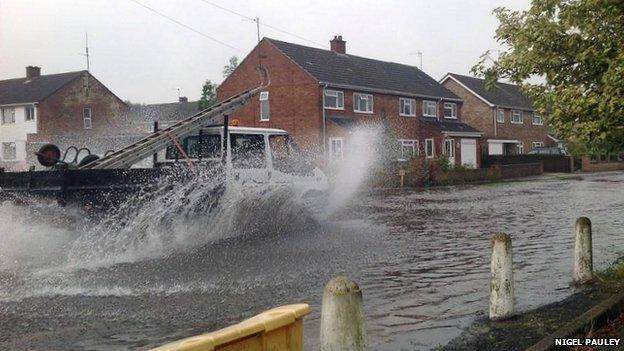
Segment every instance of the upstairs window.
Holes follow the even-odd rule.
[[[260,121],[269,121],[270,114],[269,101],[269,92],[261,92],[259,97],[260,103]]]
[[[423,103],[423,116],[426,117],[437,117],[437,103],[434,101],[424,100]]]
[[[415,108],[415,101],[414,99],[404,98],[399,98],[399,106],[400,104],[399,114],[402,116],[414,116],[416,115]]]
[[[497,122],[500,123],[504,123],[505,121],[505,111],[502,109],[498,109],[497,112]]]
[[[2,158],[5,160],[15,160],[16,158],[16,144],[13,142],[3,142],[2,145]]]
[[[373,96],[369,94],[354,93],[353,98],[353,104],[354,112],[367,113],[373,113]]]
[[[344,93],[341,91],[329,90],[325,90],[324,95],[324,107],[328,109],[344,110]]]
[[[91,108],[87,108],[89,107],[83,109],[83,121],[84,129],[92,129],[92,113]]]
[[[456,119],[457,117],[457,105],[458,104],[454,103],[445,102],[444,105],[444,117],[448,119]]]
[[[516,124],[522,124],[523,122],[523,112],[518,110],[513,110],[511,114],[511,123]]]
[[[0,108],[1,119],[1,123],[4,124],[11,124],[15,123],[15,109],[13,108],[2,108],[1,110]]]
[[[29,106],[25,108],[25,121],[33,121],[35,118],[35,110],[34,106]]]
[[[534,113],[533,115],[532,124],[535,125],[543,125],[543,121],[541,115]]]

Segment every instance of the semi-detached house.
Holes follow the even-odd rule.
[[[87,71],[80,71],[46,75],[41,75],[41,67],[27,66],[25,77],[0,80],[0,167],[9,170],[23,170],[34,164],[34,151],[46,143],[54,143],[63,148],[73,145],[80,147],[86,146],[96,153],[115,147],[115,142],[123,134],[127,133],[126,122],[127,105]]]
[[[557,140],[548,134],[548,130],[543,118],[535,109],[531,101],[520,89],[517,85],[498,82],[490,89],[486,89],[485,80],[478,78],[452,73],[448,73],[440,82],[448,89],[452,91],[463,100],[463,121],[471,126],[484,132],[483,154],[496,155],[523,154],[539,147],[556,145]]]
[[[243,126],[280,128],[288,131],[302,148],[336,162],[340,162],[355,146],[350,143],[351,135],[359,126],[382,125],[388,126],[401,148],[401,158],[434,158],[446,153],[454,164],[479,165],[478,142],[481,132],[462,122],[462,100],[456,95],[419,69],[412,66],[351,55],[346,53],[346,43],[339,35],[330,40],[330,50],[326,50],[265,38],[252,50],[236,69],[218,88],[218,96],[221,100],[262,83],[257,69],[259,65],[266,67],[270,74],[270,84],[256,99],[233,114],[232,118]]]

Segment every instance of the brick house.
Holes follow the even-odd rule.
[[[129,112],[130,120],[134,127],[142,132],[147,133],[152,132],[154,128],[154,122],[158,122],[161,129],[174,123],[199,113],[199,101],[188,101],[188,97],[179,97],[178,102],[169,103],[147,104],[132,104],[129,108]]]
[[[0,166],[9,170],[23,170],[34,164],[34,151],[46,143],[54,143],[60,146],[62,150],[70,145],[89,147],[94,152],[103,152],[109,148],[114,148],[114,141],[119,139],[125,132],[127,105],[87,71],[81,71],[47,75],[40,75],[41,67],[27,66],[26,77],[4,80],[0,80]]]
[[[234,113],[232,118],[243,126],[280,128],[288,131],[302,148],[316,155],[322,160],[339,161],[355,146],[348,141],[358,127],[387,125],[400,146],[400,158],[420,157],[425,158],[435,158],[446,152],[455,164],[479,165],[477,146],[481,132],[461,122],[462,100],[422,71],[412,66],[355,56],[346,53],[346,43],[341,36],[336,36],[330,43],[330,51],[264,38],[247,56],[230,76],[219,86],[217,93],[220,101],[245,89],[258,86],[261,81],[257,68],[260,64],[268,69],[270,76],[270,85],[258,98]]]
[[[556,145],[556,139],[549,135],[543,119],[535,110],[530,99],[522,93],[518,86],[511,84],[497,82],[494,88],[486,91],[484,79],[449,73],[439,81],[448,89],[452,91],[463,100],[463,121],[471,126],[484,132],[483,154],[496,155],[527,153],[537,147]]]

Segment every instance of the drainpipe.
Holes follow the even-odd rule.
[[[494,137],[497,137],[497,114],[498,110],[496,106],[494,106],[493,109],[493,114],[494,132]]]

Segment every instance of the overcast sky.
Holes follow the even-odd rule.
[[[498,22],[491,13],[494,8],[501,6],[522,10],[529,6],[529,0],[406,0],[402,1],[358,0],[345,1],[225,0],[0,0],[0,80],[25,76],[25,65],[42,66],[42,75],[86,69],[86,59],[79,54],[84,52],[85,32],[88,32],[92,73],[122,99],[145,103],[177,102],[178,90],[192,100],[199,98],[203,82],[207,79],[217,82],[224,80],[221,72],[229,57],[235,55],[242,59],[257,43],[255,23],[213,5],[221,6],[248,17],[259,17],[261,21],[283,32],[261,25],[261,36],[327,49],[332,36],[340,33],[347,42],[347,53],[383,60],[415,65],[419,64],[417,51],[423,52],[423,70],[437,80],[447,72],[466,73],[484,51],[499,49],[493,37]],[[203,35],[181,26],[143,7],[139,3],[149,7],[189,26]],[[206,35],[227,44],[232,48],[209,39]]]

